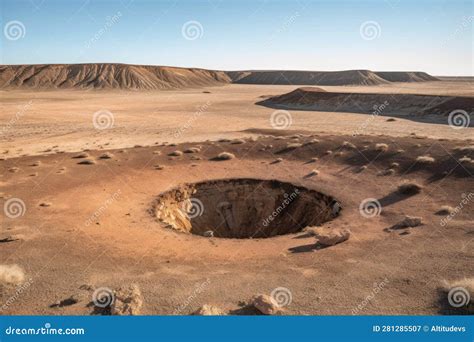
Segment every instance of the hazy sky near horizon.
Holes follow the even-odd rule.
[[[369,69],[374,70],[420,70],[436,75],[473,75],[473,27],[474,21],[473,2],[469,0],[426,0],[306,1],[291,1],[247,0],[239,1],[205,0],[201,1],[89,0],[1,0],[0,4],[2,29],[0,59],[1,64],[77,63],[112,62],[136,64],[166,65],[227,70],[258,69],[319,70]]]

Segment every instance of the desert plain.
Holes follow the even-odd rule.
[[[213,305],[226,314],[260,314],[252,305],[252,296],[282,291],[281,313],[290,315],[427,314],[465,313],[447,305],[446,284],[474,277],[474,148],[472,123],[459,127],[448,123],[448,113],[460,109],[472,115],[474,96],[472,79],[441,78],[436,80],[339,85],[309,84],[251,84],[222,81],[159,89],[136,86],[47,87],[42,83],[16,86],[5,83],[0,91],[1,109],[0,190],[2,209],[0,239],[2,274],[0,289],[2,314],[84,315],[110,313],[97,308],[93,301],[98,289],[118,289],[133,285],[140,290],[140,314],[153,315],[191,314],[204,305]],[[315,229],[350,231],[350,238],[331,246],[319,243]],[[188,204],[193,194],[201,200],[197,218],[181,212],[180,198]],[[303,191],[301,196],[281,208],[293,188]],[[280,207],[273,226],[261,222]],[[299,98],[289,102],[279,96],[296,91]],[[417,186],[413,192],[398,188],[404,185]],[[418,222],[406,225],[400,224],[408,217]],[[324,99],[319,103],[320,93],[331,93]],[[306,102],[315,95],[316,104]],[[324,211],[324,217],[312,215]]]

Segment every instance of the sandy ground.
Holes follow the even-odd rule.
[[[0,91],[1,104],[0,121],[3,125],[1,139],[3,150],[9,150],[5,157],[27,154],[42,154],[46,151],[79,151],[85,148],[118,148],[166,142],[179,142],[212,140],[227,136],[249,136],[241,131],[252,128],[272,128],[270,120],[273,109],[255,105],[264,95],[278,95],[294,90],[297,86],[234,85],[219,87],[174,91],[136,92],[114,91]],[[398,119],[397,123],[386,123],[387,117],[374,117],[364,114],[306,111],[291,111],[292,123],[289,129],[304,129],[319,133],[372,134],[388,134],[392,136],[405,136],[413,133],[438,138],[463,139],[466,135],[465,130],[454,130],[447,125],[419,123],[411,120]],[[353,87],[320,87],[329,91],[391,93],[406,93],[473,96],[474,88],[471,82],[428,82],[424,83],[401,83],[397,85]],[[98,129],[94,125],[94,114],[100,111],[111,112],[99,117],[105,118],[104,129]]]
[[[24,284],[20,291],[13,285],[1,284],[2,314],[92,314],[90,289],[105,287],[115,289],[123,285],[138,284],[144,297],[143,314],[189,314],[204,304],[213,304],[232,314],[249,313],[245,305],[253,295],[284,287],[291,293],[291,302],[283,308],[287,314],[436,314],[447,312],[438,290],[442,281],[474,276],[474,239],[472,201],[468,202],[445,227],[440,221],[445,217],[434,214],[443,205],[458,206],[465,197],[474,191],[472,179],[473,165],[458,162],[465,154],[474,159],[472,152],[459,152],[459,148],[472,145],[472,128],[456,130],[446,125],[431,125],[400,119],[388,123],[385,117],[376,117],[369,122],[363,136],[353,137],[351,133],[366,122],[368,115],[344,113],[292,112],[293,125],[287,131],[269,130],[272,110],[254,104],[263,95],[274,95],[289,91],[296,87],[231,85],[223,87],[195,90],[144,93],[76,91],[26,92],[14,91],[2,92],[1,121],[9,123],[2,136],[3,159],[0,163],[1,204],[15,197],[25,202],[18,218],[2,216],[0,243],[2,265],[19,265],[24,271]],[[157,195],[182,183],[224,178],[278,179],[331,195],[342,204],[342,214],[324,226],[349,228],[353,234],[348,241],[328,248],[315,249],[315,238],[303,232],[266,239],[218,239],[185,234],[163,227],[149,211]],[[403,85],[403,92],[472,95],[472,88],[466,81]],[[93,126],[93,113],[105,108],[113,113],[114,126],[100,131]],[[424,186],[420,194],[408,198],[394,193],[402,180],[416,181]],[[359,205],[366,198],[375,198],[383,205],[379,216],[361,216]],[[399,230],[386,230],[403,219],[404,215],[423,217],[423,226]],[[74,155],[87,148],[95,165],[80,165]],[[169,157],[170,152],[198,145],[202,147],[200,153]],[[239,145],[214,141],[221,137],[251,137]],[[316,138],[320,143],[304,145],[288,152],[279,152],[290,142],[306,143]],[[236,159],[214,162],[213,157],[224,151],[235,153]],[[358,87],[358,91],[394,92],[402,88]],[[416,157],[430,154],[436,161],[431,164],[419,164]],[[399,164],[391,176],[378,175],[394,162]],[[79,301],[71,305],[53,305],[73,295]],[[375,151],[376,143],[388,144],[388,152]],[[114,155],[111,159],[98,159],[106,148]],[[356,148],[349,150],[342,148],[343,141],[350,141]],[[306,177],[314,169],[319,169],[319,176]],[[350,87],[323,87],[349,91]],[[368,166],[364,172],[356,172],[363,164]],[[296,132],[302,133],[301,137],[288,138]],[[163,165],[165,169],[157,170],[155,164]],[[283,162],[272,163],[279,156]],[[162,145],[173,142],[178,146]]]

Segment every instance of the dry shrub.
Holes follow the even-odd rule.
[[[174,151],[168,154],[168,156],[182,156],[183,154],[183,152],[178,150]]]
[[[418,156],[416,159],[417,162],[423,164],[432,164],[436,161],[435,160],[433,157],[429,156]]]
[[[19,266],[15,264],[11,264],[13,265],[0,265],[0,283],[15,284],[19,284],[23,282],[25,277],[25,275],[23,269]]]
[[[347,141],[344,141],[342,145],[343,148],[352,149],[356,149],[356,146],[354,144]]]
[[[423,188],[424,187],[415,182],[402,182],[398,187],[398,193],[405,195],[414,195],[420,193]]]
[[[438,215],[448,215],[454,212],[455,210],[454,208],[448,205],[444,205],[440,207],[440,209],[435,213]]]
[[[77,164],[84,165],[92,165],[96,164],[96,161],[92,159],[84,159],[77,163]]]
[[[228,160],[236,158],[235,157],[235,155],[231,153],[227,152],[223,152],[213,159],[220,161]]]
[[[387,144],[383,143],[377,143],[375,146],[375,150],[380,152],[384,152],[388,150],[389,146]]]

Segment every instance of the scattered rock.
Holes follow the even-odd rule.
[[[17,167],[12,167],[7,170],[10,172],[15,173],[19,171],[20,169]]]
[[[111,306],[111,315],[139,315],[141,308],[143,304],[143,300],[141,292],[138,286],[134,284],[130,285],[132,286],[119,288],[119,289],[114,291],[114,300]]]
[[[35,162],[30,165],[30,166],[35,167],[40,166],[41,165],[41,161],[35,161]]]
[[[205,237],[214,237],[214,232],[210,230],[206,231],[203,233],[204,238]]]
[[[235,139],[231,141],[231,144],[244,144],[245,142],[245,140],[241,139]]]
[[[422,225],[422,219],[421,217],[417,217],[411,216],[406,215],[404,219],[390,228],[390,230],[394,230],[408,228],[416,227]]]
[[[350,235],[350,230],[343,228],[323,228],[319,227],[312,230],[312,234],[317,238],[319,244],[323,246],[332,246],[345,241],[349,239]],[[310,229],[307,230],[310,231]]]
[[[39,206],[44,207],[50,207],[52,204],[49,202],[43,202],[39,204]]]
[[[264,294],[260,294],[255,296],[251,299],[251,305],[253,306],[264,315],[272,315],[281,314],[282,310],[277,304],[277,302],[270,296]]]
[[[205,304],[193,313],[193,315],[212,316],[218,316],[225,315],[225,314],[221,309],[211,305]]]

